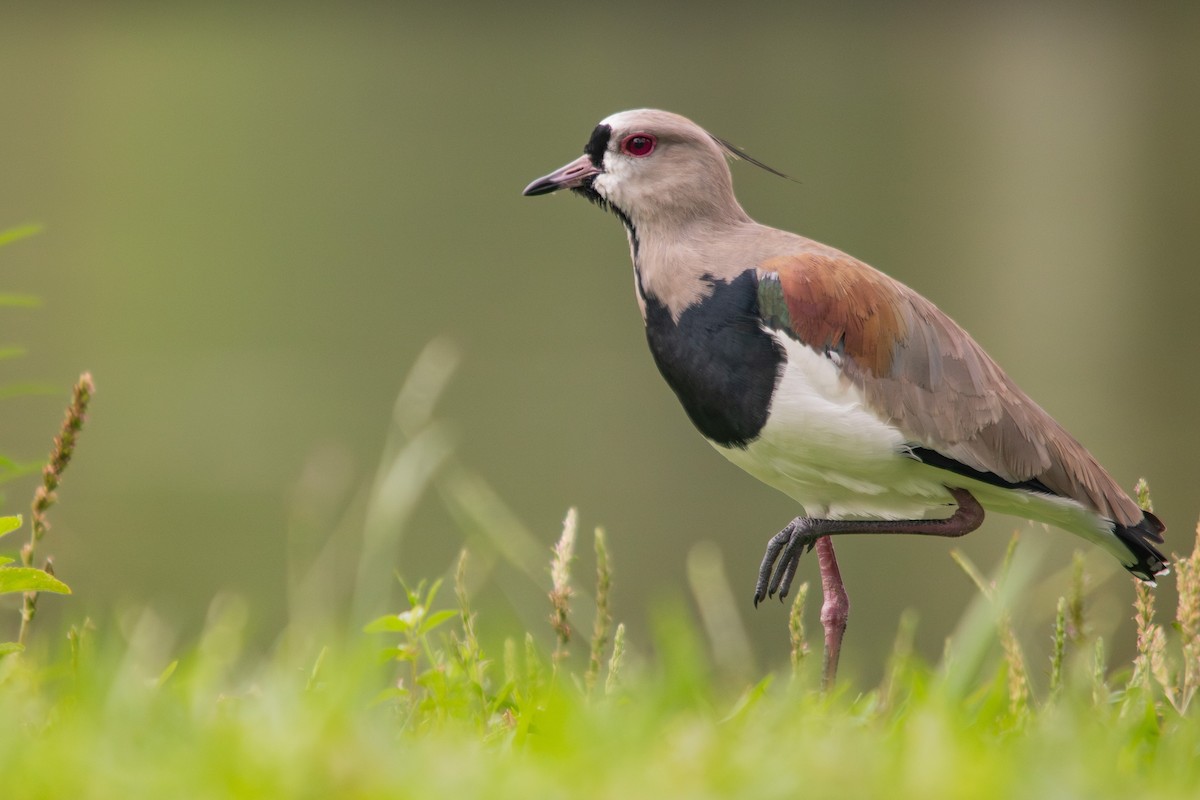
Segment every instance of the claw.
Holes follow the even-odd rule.
[[[787,542],[779,556],[779,563],[775,566],[774,574],[768,588],[768,592],[772,597],[778,590],[781,601],[786,598],[792,580],[798,568],[799,561],[803,553],[812,549],[814,540],[807,529],[793,521],[785,530],[788,534]]]
[[[783,554],[774,567],[771,580],[767,590],[770,597],[774,597],[778,591],[783,579],[784,574],[791,557],[789,551],[792,550],[790,540],[788,544],[784,549]]]
[[[796,521],[794,520],[769,541],[764,557],[760,566],[754,594],[754,603],[755,607],[766,598],[775,594],[777,581],[773,582],[772,578],[780,552],[789,544],[796,528]]]
[[[798,569],[800,558],[800,554],[798,551],[795,556],[782,565],[783,569],[782,579],[779,588],[779,597],[781,604],[785,600],[789,593],[791,584]]]
[[[773,597],[778,593],[781,603],[788,595],[792,581],[797,571],[800,557],[804,552],[812,550],[815,540],[803,524],[804,518],[797,517],[769,541],[764,557],[760,566],[753,599],[755,607],[766,598]]]

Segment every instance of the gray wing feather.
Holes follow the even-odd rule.
[[[891,376],[863,375],[861,381],[870,403],[884,410],[910,437],[972,468],[997,475],[1007,481],[1018,483],[1035,479],[1054,492],[1081,501],[1124,525],[1137,525],[1143,514],[1088,451],[1044,410],[1023,392],[966,332],[929,301],[897,283],[898,301],[910,326],[909,333],[894,347]]]

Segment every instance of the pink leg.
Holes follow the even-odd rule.
[[[824,630],[825,642],[822,675],[823,686],[827,691],[832,688],[836,676],[844,633],[847,625],[849,609],[849,601],[839,570],[831,538],[824,536],[816,540],[815,547],[822,581],[823,601],[820,619]]]

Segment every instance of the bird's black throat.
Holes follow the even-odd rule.
[[[667,306],[643,288],[640,272],[636,272],[638,288],[645,305],[645,321],[648,344],[660,372],[679,399],[692,422],[706,438],[721,446],[744,448],[759,435],[768,418],[773,393],[787,358],[778,343],[760,327],[755,273],[750,269],[728,283],[705,275],[712,293],[683,311],[676,322]]]

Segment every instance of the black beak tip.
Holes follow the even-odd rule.
[[[539,178],[527,186],[522,192],[523,196],[537,196],[551,193],[561,188],[561,185],[554,181],[543,178]]]

